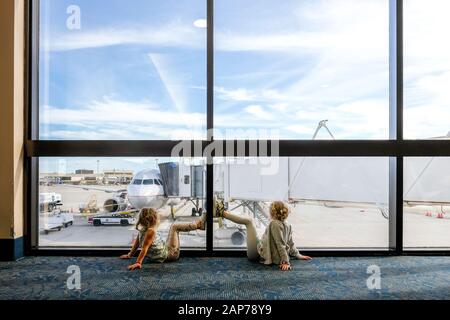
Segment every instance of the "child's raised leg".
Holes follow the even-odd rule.
[[[247,226],[246,227],[247,233],[247,253],[248,259],[254,261],[259,258],[259,254],[257,248],[257,243],[258,241],[256,229],[252,218],[235,215],[227,211],[223,211],[223,217],[235,223]]]
[[[174,223],[171,227],[166,241],[168,250],[168,257],[165,261],[175,261],[179,259],[180,253],[180,247],[179,232],[187,232],[200,229],[201,230],[205,230],[205,217],[201,217],[203,218],[195,222],[189,223]]]

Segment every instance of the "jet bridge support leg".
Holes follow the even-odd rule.
[[[195,202],[192,199],[190,200],[194,206],[194,208],[192,208],[192,216],[194,217],[198,215],[200,218],[203,214],[203,208],[200,207],[200,199],[196,197]]]
[[[269,217],[266,212],[266,211],[261,204],[257,201],[241,201],[241,203],[237,206],[230,210],[231,211],[235,210],[240,207],[242,207],[244,212],[245,213],[247,209],[252,213],[253,217],[254,218],[259,220],[264,226],[268,225],[270,221]]]

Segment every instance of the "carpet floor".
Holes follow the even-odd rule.
[[[160,264],[144,264],[143,269],[133,272],[127,271],[128,262],[117,258],[73,257],[28,257],[17,262],[0,263],[0,300],[20,299],[37,300],[99,299],[118,300],[136,299],[165,300],[273,300],[281,299],[288,300],[399,299],[423,299],[427,300],[442,299],[450,300],[450,257],[384,257],[362,258],[317,258],[310,262],[295,261],[293,270],[289,272],[280,272],[276,266],[266,266],[250,262],[244,258],[183,258],[174,263]],[[75,283],[68,272],[69,265],[79,267],[81,289],[69,290],[66,282]],[[368,269],[380,271],[380,289],[369,289],[367,283],[376,285],[376,275],[368,274]]]

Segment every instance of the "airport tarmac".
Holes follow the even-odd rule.
[[[376,207],[356,207],[340,208],[309,204],[297,204],[293,208],[288,221],[293,225],[294,235],[294,240],[297,246],[303,248],[375,248],[384,249],[388,247],[389,239],[389,228],[388,221]],[[62,210],[72,210],[76,216],[74,225],[60,231],[53,231],[46,235],[40,232],[39,239],[39,245],[43,247],[129,247],[136,235],[136,231],[133,226],[107,226],[95,227],[87,223],[87,217],[77,215],[79,205],[87,203],[92,196],[96,196],[99,207],[112,195],[104,192],[57,186],[41,187],[40,192],[54,192],[62,194],[63,204]],[[405,247],[418,248],[428,247],[433,248],[444,248],[450,246],[450,213],[443,219],[437,218],[437,209],[433,208],[432,218],[424,214],[431,209],[423,206],[423,208],[405,208],[404,223],[404,241]],[[217,222],[214,226],[215,234],[214,245],[219,248],[245,248],[245,242],[240,245],[233,244],[231,240],[232,235],[239,231],[233,223],[226,223],[226,227],[219,228]],[[187,234],[181,234],[180,239],[182,247],[195,248],[205,248],[206,236],[204,231],[194,231]],[[160,235],[165,239],[173,221],[168,208],[162,208],[161,215]],[[188,204],[176,213],[176,222],[190,222],[199,218],[191,216],[192,205]],[[258,235],[264,233],[264,225],[256,219]],[[108,187],[114,189],[122,189],[127,186]]]

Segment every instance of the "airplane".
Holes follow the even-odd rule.
[[[105,201],[104,208],[111,212],[121,211],[128,206],[127,199],[134,208],[139,209],[146,207],[161,208],[166,205],[169,200],[165,195],[160,173],[156,170],[144,170],[137,173],[133,178],[131,182],[127,187],[126,192],[124,191],[120,192],[119,196]]]
[[[143,208],[152,208],[159,209],[169,205],[171,209],[171,216],[175,221],[175,212],[188,202],[183,200],[190,200],[194,205],[192,212],[192,216],[201,216],[203,212],[203,208],[201,208],[199,198],[194,203],[193,199],[188,199],[173,197],[168,197],[165,192],[163,180],[159,171],[155,169],[145,169],[135,174],[126,189],[110,189],[92,186],[68,185],[63,185],[67,187],[77,188],[89,191],[89,190],[100,191],[113,194],[113,196],[104,201],[103,208],[107,213],[122,213],[127,214],[131,211],[138,211]],[[175,206],[182,204],[180,208],[175,209]]]

